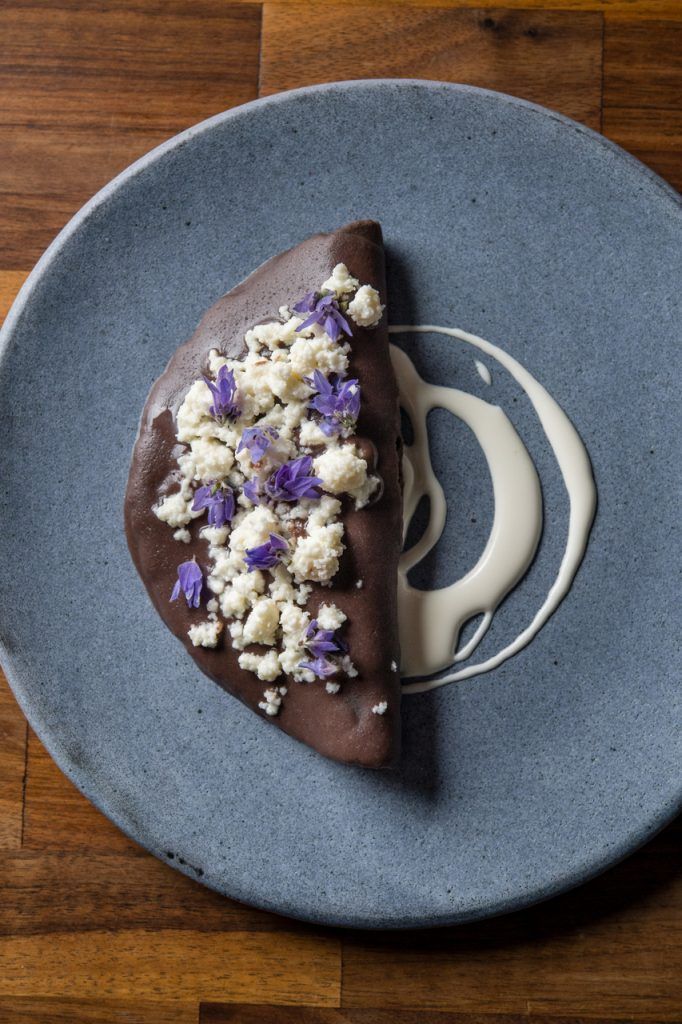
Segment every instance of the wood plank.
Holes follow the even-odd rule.
[[[332,1009],[235,1004],[205,1004],[200,1005],[199,1024],[596,1024],[588,1018],[545,1016],[522,1014],[507,1014],[467,1013],[415,1010],[383,1010],[372,1008],[354,1009],[350,1008]],[[623,1024],[612,1019],[599,1018],[599,1024]]]
[[[545,9],[568,11],[608,12],[622,18],[637,19],[664,18],[682,20],[682,5],[679,0],[519,0],[511,0],[505,5],[500,4],[500,0],[391,0],[392,6],[409,8],[418,7],[431,7],[455,9],[485,9],[503,6],[536,10]],[[369,0],[347,0],[343,7],[353,10],[357,7],[371,7]],[[300,3],[300,0],[266,0],[270,5],[285,8]],[[232,0],[238,3],[250,3],[254,0]]]
[[[596,128],[600,122],[602,24],[601,14],[541,12],[499,9],[488,11],[419,9],[372,5],[357,9],[350,18],[345,7],[314,4],[280,6],[266,3],[264,8],[260,90],[263,95],[306,84],[367,77],[414,77],[466,83],[509,92],[557,109]],[[335,26],[333,46],[319,46],[331,23]]]
[[[605,875],[574,892],[519,914],[447,931],[386,936],[356,934],[344,938],[342,1006],[448,1010],[463,1013],[500,1013],[598,1020],[679,1021],[682,1002],[682,873],[680,869],[682,845],[682,818],[644,849]]]
[[[23,790],[26,757],[27,735],[27,723],[12,694],[2,671],[0,669],[0,851],[17,849],[21,846],[22,826]]]
[[[125,854],[109,855],[90,850],[84,853],[68,852],[42,853],[24,850],[2,858],[0,876],[0,935],[27,936],[60,932],[181,929],[206,932],[306,930],[311,936],[314,930],[284,918],[241,905],[197,884],[193,879],[177,872],[152,856],[134,857]]]
[[[4,271],[0,271],[0,326],[1,326],[20,288],[28,275],[27,272],[15,270],[8,270]]]
[[[604,54],[604,105],[603,122],[605,134],[632,152],[677,187],[682,189],[682,22],[659,21],[637,22],[608,18],[605,27]]]
[[[22,998],[0,999],[0,1024],[197,1024],[197,1003],[175,1003],[101,1000],[93,1001],[28,997]]]
[[[53,935],[0,938],[0,997],[43,997],[87,1000],[130,999],[188,1002],[201,999],[212,1002],[259,1001],[326,1006],[338,1005],[340,994],[340,948],[337,940],[316,935],[244,932],[204,933],[181,931],[136,931],[63,933],[56,942]]]
[[[25,849],[44,850],[84,850],[106,852],[120,852],[143,855],[144,851],[124,834],[92,805],[61,772],[33,732],[29,732],[27,772],[25,792],[23,844]]]
[[[559,1017],[546,1015],[467,1013],[420,1010],[383,1010],[372,1008],[354,1008],[326,1009],[303,1007],[291,1007],[267,1005],[223,1004],[202,1003],[200,1007],[199,1024],[595,1024],[595,1020],[585,1017]],[[623,1024],[613,1019],[599,1018],[599,1024]]]
[[[8,268],[33,262],[58,230],[83,202],[125,166],[172,134],[223,109],[255,97],[257,90],[260,19],[260,6],[224,3],[220,0],[148,0],[143,4],[127,0],[113,0],[109,3],[63,0],[59,4],[30,0],[10,0],[0,6],[0,151],[0,222],[4,225],[0,265]]]
[[[610,107],[634,107],[652,109],[678,110],[682,105],[682,24],[664,21],[631,22],[609,17],[606,21],[604,44],[605,56],[604,73],[604,105]]]

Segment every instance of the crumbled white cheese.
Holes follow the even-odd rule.
[[[253,672],[262,680],[268,682],[273,681],[281,674],[281,670],[277,654],[274,650],[262,655],[245,651],[239,655],[238,663],[242,669]]]
[[[311,447],[319,445],[328,445],[329,439],[320,428],[317,422],[312,419],[306,419],[301,423],[299,437],[299,442],[302,447]]]
[[[391,671],[395,673],[396,672],[398,671],[398,666],[395,660],[392,660],[391,663],[390,667]]]
[[[234,463],[234,453],[230,447],[213,438],[198,438],[190,442],[192,456],[194,461],[196,479],[206,481],[224,477],[228,474]]]
[[[267,542],[271,533],[276,534],[279,529],[279,521],[275,514],[268,507],[260,505],[256,507],[245,516],[232,530],[229,541],[230,550],[243,556],[246,550],[259,546]]]
[[[223,623],[215,621],[193,624],[187,632],[194,647],[200,646],[210,648],[215,648],[223,628]]]
[[[338,570],[340,557],[344,549],[342,541],[344,528],[340,521],[329,525],[313,528],[310,533],[298,539],[290,564],[291,571],[298,581],[310,580],[323,583],[331,580]]]
[[[177,413],[177,437],[180,442],[187,442],[200,435],[209,416],[209,408],[211,404],[211,393],[203,379],[198,379],[192,385],[188,391]]]
[[[270,598],[261,597],[254,603],[253,607],[244,624],[243,638],[248,643],[257,643],[272,646],[276,641],[276,633],[279,622],[279,612],[276,602]]]
[[[348,308],[348,314],[359,326],[368,327],[375,327],[381,319],[384,307],[381,303],[378,291],[370,285],[363,285],[357,291]]]
[[[152,510],[161,521],[174,528],[184,527],[201,513],[192,512],[191,507],[192,499],[187,500],[182,491],[178,491],[165,497],[161,503]]]
[[[359,454],[355,444],[343,444],[330,447],[315,459],[313,464],[315,474],[322,479],[324,488],[334,494],[350,493],[354,496],[362,490],[367,481],[367,463]]]
[[[364,585],[364,583],[363,579],[358,579],[355,584],[356,589],[362,589]]]
[[[319,609],[316,618],[320,629],[329,630],[338,630],[343,624],[347,618],[343,611],[334,604],[322,604]]]
[[[225,544],[230,531],[228,526],[219,527],[211,526],[207,526],[201,529],[201,536],[208,542],[211,547],[220,547]]]
[[[202,524],[201,537],[208,545],[208,621],[190,626],[189,635],[195,646],[215,647],[223,627],[218,612],[226,619],[231,646],[239,652],[239,665],[269,683],[285,672],[297,682],[319,682],[311,671],[300,667],[310,656],[305,640],[311,617],[306,608],[314,582],[330,587],[344,549],[341,502],[334,495],[348,494],[361,509],[379,484],[355,445],[324,433],[308,408],[313,389],[305,380],[318,369],[326,376],[347,372],[350,347],[344,336],[334,342],[319,323],[299,331],[304,317],[293,315],[288,307],[279,308],[279,320],[257,325],[245,333],[246,355],[240,359],[229,359],[214,348],[208,355],[208,373],[215,377],[223,366],[234,373],[239,417],[221,422],[210,414],[213,397],[203,378],[196,380],[187,392],[176,416],[177,439],[187,447],[177,460],[180,489],[162,499],[153,512],[173,529],[175,539],[185,542],[192,540],[187,525],[206,511],[191,511],[196,488],[214,480],[233,489],[236,505],[231,522],[220,528]],[[319,499],[256,505],[242,493],[246,481],[262,483],[281,465],[315,449],[324,449],[315,459],[313,472],[322,478],[325,491]],[[383,311],[375,288],[361,285],[344,264],[338,264],[320,290],[332,290],[349,316],[364,327],[378,321]],[[290,547],[272,570],[248,572],[244,552],[267,542],[271,533],[283,537]],[[236,451],[246,426],[272,427],[278,434],[255,464],[248,448]],[[317,617],[321,629],[339,630],[347,617],[335,604],[321,604]],[[277,714],[287,687],[267,689],[259,706],[270,715]],[[339,670],[352,678],[359,674],[348,654],[336,658]],[[270,648],[265,654],[244,650],[253,643]],[[325,684],[328,693],[337,693],[341,684],[329,679]]]
[[[382,715],[387,711],[388,705],[386,701],[382,701],[372,707],[372,712],[378,715]]]
[[[291,371],[299,377],[311,376],[316,369],[320,370],[326,377],[332,373],[343,374],[347,370],[348,364],[347,350],[348,346],[332,340],[325,334],[320,337],[306,338],[300,338],[292,346],[289,353]]]
[[[258,703],[258,707],[270,716],[274,716],[278,714],[282,701],[282,697],[276,688],[264,690],[263,701]],[[244,656],[243,654],[240,658],[240,662]]]
[[[332,291],[336,293],[337,297],[341,297],[354,291],[359,287],[359,281],[350,274],[345,264],[339,263],[334,268],[331,275],[322,285],[322,291]]]

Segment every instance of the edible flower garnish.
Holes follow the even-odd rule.
[[[303,456],[297,459],[289,461],[278,468],[268,479],[265,484],[265,492],[271,499],[275,500],[295,502],[303,498],[316,499],[320,497],[319,488],[323,481],[319,478],[310,475],[312,467],[312,456]]]
[[[249,451],[252,463],[258,463],[263,457],[273,441],[279,437],[278,431],[274,428],[269,426],[264,428],[256,427],[248,427],[243,430],[241,439],[236,450],[238,453],[245,449]]]
[[[294,312],[310,314],[307,318],[295,331],[300,332],[315,324],[321,324],[324,330],[333,341],[337,341],[342,331],[351,336],[352,332],[350,327],[340,310],[334,293],[329,291],[321,292],[310,291],[300,301],[293,306]]]
[[[236,385],[233,372],[224,365],[219,370],[215,383],[204,376],[204,381],[210,390],[213,397],[213,402],[209,409],[210,414],[218,421],[223,422],[227,419],[236,419],[241,412],[236,397]]]
[[[311,671],[317,678],[324,679],[337,673],[338,667],[323,657],[319,657],[312,660],[307,660],[299,663],[299,667]]]
[[[357,379],[344,380],[343,376],[334,374],[328,379],[316,368],[312,378],[307,377],[303,380],[318,392],[309,403],[309,408],[319,413],[322,418],[319,422],[320,428],[328,437],[338,433],[346,437],[353,432],[360,412],[361,398],[361,389]]]
[[[255,505],[260,505],[260,483],[258,479],[252,479],[245,482],[242,489],[245,496]]]
[[[335,635],[336,631],[329,629],[320,629],[316,618],[310,622],[305,634],[304,645],[313,657],[300,663],[299,667],[309,670],[318,678],[326,678],[338,672],[338,666],[328,656],[341,655],[346,654],[348,650],[347,644],[340,638]]]
[[[245,553],[245,560],[249,572],[259,569],[269,569],[275,567],[279,562],[284,551],[288,550],[288,545],[286,541],[277,535],[271,533],[267,542],[261,545],[251,549],[247,549]]]
[[[178,579],[171,594],[170,600],[174,601],[183,593],[189,607],[199,607],[203,585],[203,575],[201,569],[194,559],[180,564],[177,569]]]
[[[192,507],[192,511],[199,511],[203,509],[208,509],[208,521],[211,526],[221,527],[232,521],[235,511],[235,499],[231,488],[226,485],[219,485],[216,481],[212,481],[196,490]]]

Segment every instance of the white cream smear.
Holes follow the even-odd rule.
[[[392,345],[391,353],[400,393],[400,402],[412,423],[415,439],[404,450],[404,519],[406,531],[421,499],[426,495],[430,502],[429,522],[421,539],[401,557],[398,581],[399,618],[402,653],[401,673],[407,677],[428,677],[447,670],[445,674],[404,684],[404,693],[418,693],[494,670],[529,643],[556,610],[570,588],[585,551],[596,508],[596,491],[588,452],[569,418],[546,390],[517,360],[491,342],[458,329],[429,325],[390,325],[389,333],[439,333],[472,345],[502,365],[522,387],[532,404],[555,455],[569,497],[569,523],[564,553],[555,581],[531,622],[511,643],[486,660],[454,670],[454,665],[471,657],[488,630],[498,605],[528,570],[537,549],[544,522],[540,482],[531,457],[509,418],[501,408],[460,390],[428,384],[421,378],[406,353]],[[495,508],[490,536],[478,561],[466,575],[445,588],[422,591],[411,586],[406,576],[436,545],[446,524],[447,502],[431,465],[426,422],[430,409],[442,407],[465,422],[475,435],[489,464]],[[461,630],[468,621],[479,615],[483,617],[472,638],[457,650]],[[491,372],[476,359],[476,368],[487,384]]]

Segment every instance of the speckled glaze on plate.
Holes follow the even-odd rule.
[[[165,144],[117,178],[73,219],[30,276],[3,330],[0,369],[1,452],[0,625],[3,664],[25,713],[60,766],[93,802],[139,843],[219,891],[249,903],[310,920],[373,927],[441,925],[515,909],[581,883],[628,853],[666,823],[681,805],[681,738],[678,580],[679,412],[682,216],[678,196],[655,175],[602,138],[557,114],[499,94],[433,82],[377,81],[325,85],[259,101],[205,122]],[[586,560],[566,601],[530,647],[492,674],[404,702],[404,760],[397,772],[376,773],[335,765],[268,727],[201,675],[155,614],[128,557],[122,526],[122,498],[137,421],[150,385],[211,303],[267,257],[314,233],[360,217],[380,219],[388,242],[390,321],[454,324],[500,344],[523,362],[570,414],[591,452],[600,504]],[[486,388],[466,347],[432,336],[405,342],[422,375],[475,392],[505,407],[534,456],[543,484],[547,524],[537,563],[501,609],[478,655],[488,655],[529,620],[551,581],[563,544],[568,511],[559,473],[528,403],[500,370]],[[443,583],[472,564],[482,549],[493,510],[484,460],[466,430],[438,411],[431,418],[434,459],[450,500],[450,521],[437,551],[419,570],[422,583]]]

